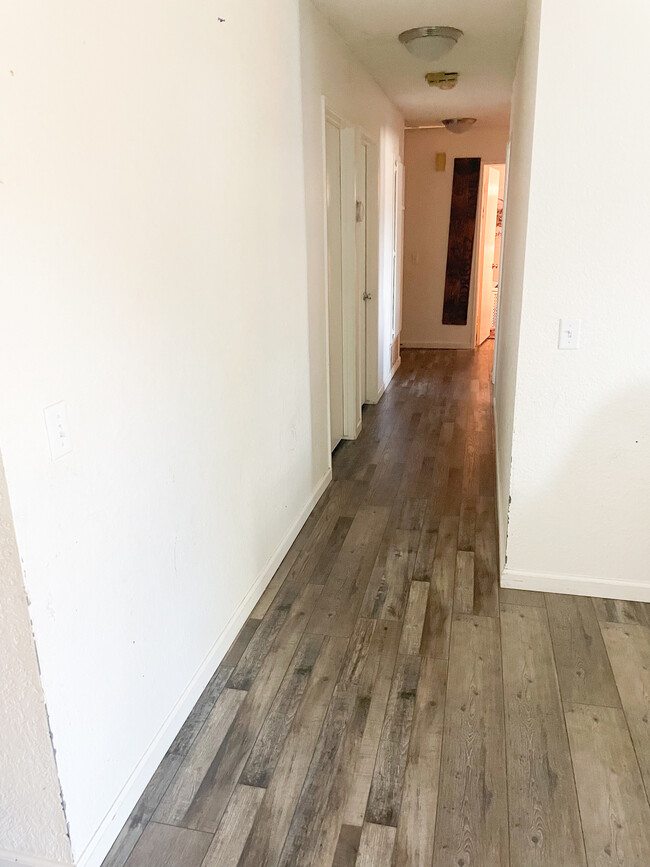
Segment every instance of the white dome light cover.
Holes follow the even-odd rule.
[[[463,34],[461,30],[453,27],[443,26],[428,26],[415,28],[402,32],[399,36],[399,41],[417,58],[429,61],[437,60],[449,52],[456,44]]]
[[[457,118],[443,119],[442,123],[446,129],[453,133],[460,134],[465,132],[476,122],[476,118],[468,117],[464,117],[462,118]]]

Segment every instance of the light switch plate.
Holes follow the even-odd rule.
[[[580,345],[581,320],[576,318],[560,319],[558,349],[578,349]]]
[[[45,420],[52,460],[57,460],[72,451],[72,444],[67,413],[67,407],[66,402],[62,401],[45,408],[44,412]]]

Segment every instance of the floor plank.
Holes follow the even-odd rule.
[[[173,825],[182,825],[200,787],[214,760],[215,753],[225,739],[238,712],[246,696],[245,692],[226,688],[222,694],[184,760],[155,813],[155,822]]]
[[[616,707],[620,706],[618,693],[591,598],[556,594],[545,594],[562,699],[569,702]]]
[[[474,609],[474,582],[475,578],[474,559],[474,552],[459,550],[456,555],[456,571],[453,608],[455,613],[473,614]]]
[[[403,781],[408,751],[420,666],[420,657],[411,655],[398,657],[393,682],[377,756],[366,813],[366,821],[375,824],[397,826],[403,790]]]
[[[257,814],[257,819],[247,840],[238,867],[275,867],[279,859],[311,760],[345,654],[348,640],[338,637],[327,637],[298,712],[286,739],[276,767]]]
[[[332,863],[332,867],[355,867],[362,832],[362,828],[348,825],[342,825]]]
[[[624,715],[621,709],[574,704],[566,706],[566,720],[573,761],[589,867],[646,867],[650,862],[650,810]]]
[[[320,586],[306,585],[301,592],[274,643],[263,661],[255,680],[242,703],[236,718],[226,737],[214,754],[213,760],[184,816],[178,818],[178,824],[199,830],[214,832],[219,824],[226,807],[296,650],[307,622],[320,592]]]
[[[546,611],[539,607],[502,605],[501,616],[504,691],[507,741],[510,846],[511,863],[539,867],[586,867],[586,863],[573,772]]]
[[[362,831],[356,863],[356,867],[391,867],[396,832],[394,827],[365,823]]]
[[[371,691],[370,704],[361,744],[358,753],[351,759],[348,789],[342,813],[342,821],[352,826],[361,827],[363,823],[385,716],[391,689],[400,638],[400,625],[394,621],[377,622],[374,637],[375,643],[370,651],[379,659],[378,669]]]
[[[367,585],[389,515],[388,507],[373,506],[360,509],[353,521],[344,543],[323,589],[322,594],[308,624],[308,631],[317,634],[349,636],[351,632],[364,596]]]
[[[430,867],[433,853],[434,832],[438,798],[438,788],[443,729],[447,670],[447,661],[423,658],[420,669],[409,749],[404,779],[403,792],[397,831],[394,867]]]
[[[237,867],[243,849],[254,822],[264,794],[264,789],[252,786],[238,785],[235,790],[217,830],[201,867]]]
[[[474,606],[474,614],[498,617],[498,575],[494,486],[488,487],[493,496],[483,496],[479,497],[477,508],[475,546],[474,571],[475,575]]]
[[[200,867],[212,839],[210,834],[166,825],[157,824],[152,822],[146,828],[126,863],[127,867],[150,867],[155,864],[159,867]]]
[[[133,850],[152,817],[166,790],[177,771],[183,759],[182,755],[169,752],[160,764],[103,862],[102,867],[122,867]]]
[[[419,653],[423,630],[429,589],[428,583],[420,581],[413,581],[410,586],[407,608],[405,613],[401,639],[399,653],[407,655]]]
[[[601,627],[623,707],[648,795],[650,795],[650,629],[643,626],[632,624],[603,623]]]
[[[250,755],[240,777],[240,782],[245,785],[267,788],[279,756],[287,733],[295,716],[310,679],[323,643],[323,636],[306,635],[300,645],[289,669],[276,695]]]
[[[499,599],[501,604],[506,604],[525,605],[544,608],[546,607],[545,597],[543,593],[539,592],[513,589],[500,587],[499,592]]]
[[[650,605],[646,603],[613,599],[597,598],[592,599],[596,612],[599,621],[605,622],[637,624],[650,627]]]
[[[429,594],[421,647],[421,654],[437,658],[448,658],[449,641],[453,602],[454,583],[456,564],[456,551],[458,531],[458,517],[442,517],[440,522],[435,555],[431,573]]]
[[[435,835],[433,867],[457,867],[460,863],[508,867],[509,857],[505,762],[505,746],[499,632],[498,620],[491,617],[460,615],[453,622],[446,703],[439,799]]]
[[[355,717],[359,718],[359,728],[363,731],[368,710],[368,700],[358,701],[364,675],[370,670],[369,684],[373,681],[376,659],[369,658],[376,623],[372,621],[360,622],[351,639],[323,725],[322,733],[317,742],[279,862],[280,867],[292,867],[296,864],[320,864],[320,850],[324,844],[327,849],[327,839],[321,839],[323,824],[327,812],[336,816],[343,801],[345,774],[338,773],[346,759],[344,746],[352,739],[345,736],[355,731]]]

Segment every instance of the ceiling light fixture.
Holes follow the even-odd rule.
[[[460,134],[465,132],[476,122],[476,118],[466,117],[461,118],[442,119],[442,123],[446,129],[453,133]]]
[[[428,73],[425,77],[425,79],[430,86],[437,87],[442,90],[450,90],[454,88],[458,82],[459,74],[456,72],[438,72],[434,73]]]
[[[399,40],[415,57],[429,61],[435,61],[449,52],[457,43],[463,32],[457,28],[445,26],[429,26],[414,28],[400,33]]]

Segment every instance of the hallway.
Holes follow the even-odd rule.
[[[186,722],[105,861],[102,867],[354,867],[505,867],[597,865],[646,865],[650,863],[650,811],[644,787],[650,787],[650,732],[648,724],[650,607],[644,604],[499,590],[494,496],[495,478],[490,379],[492,341],[475,351],[405,350],[402,365],[380,403],[364,410],[364,428],[357,442],[344,442],[334,454],[334,478]]]

